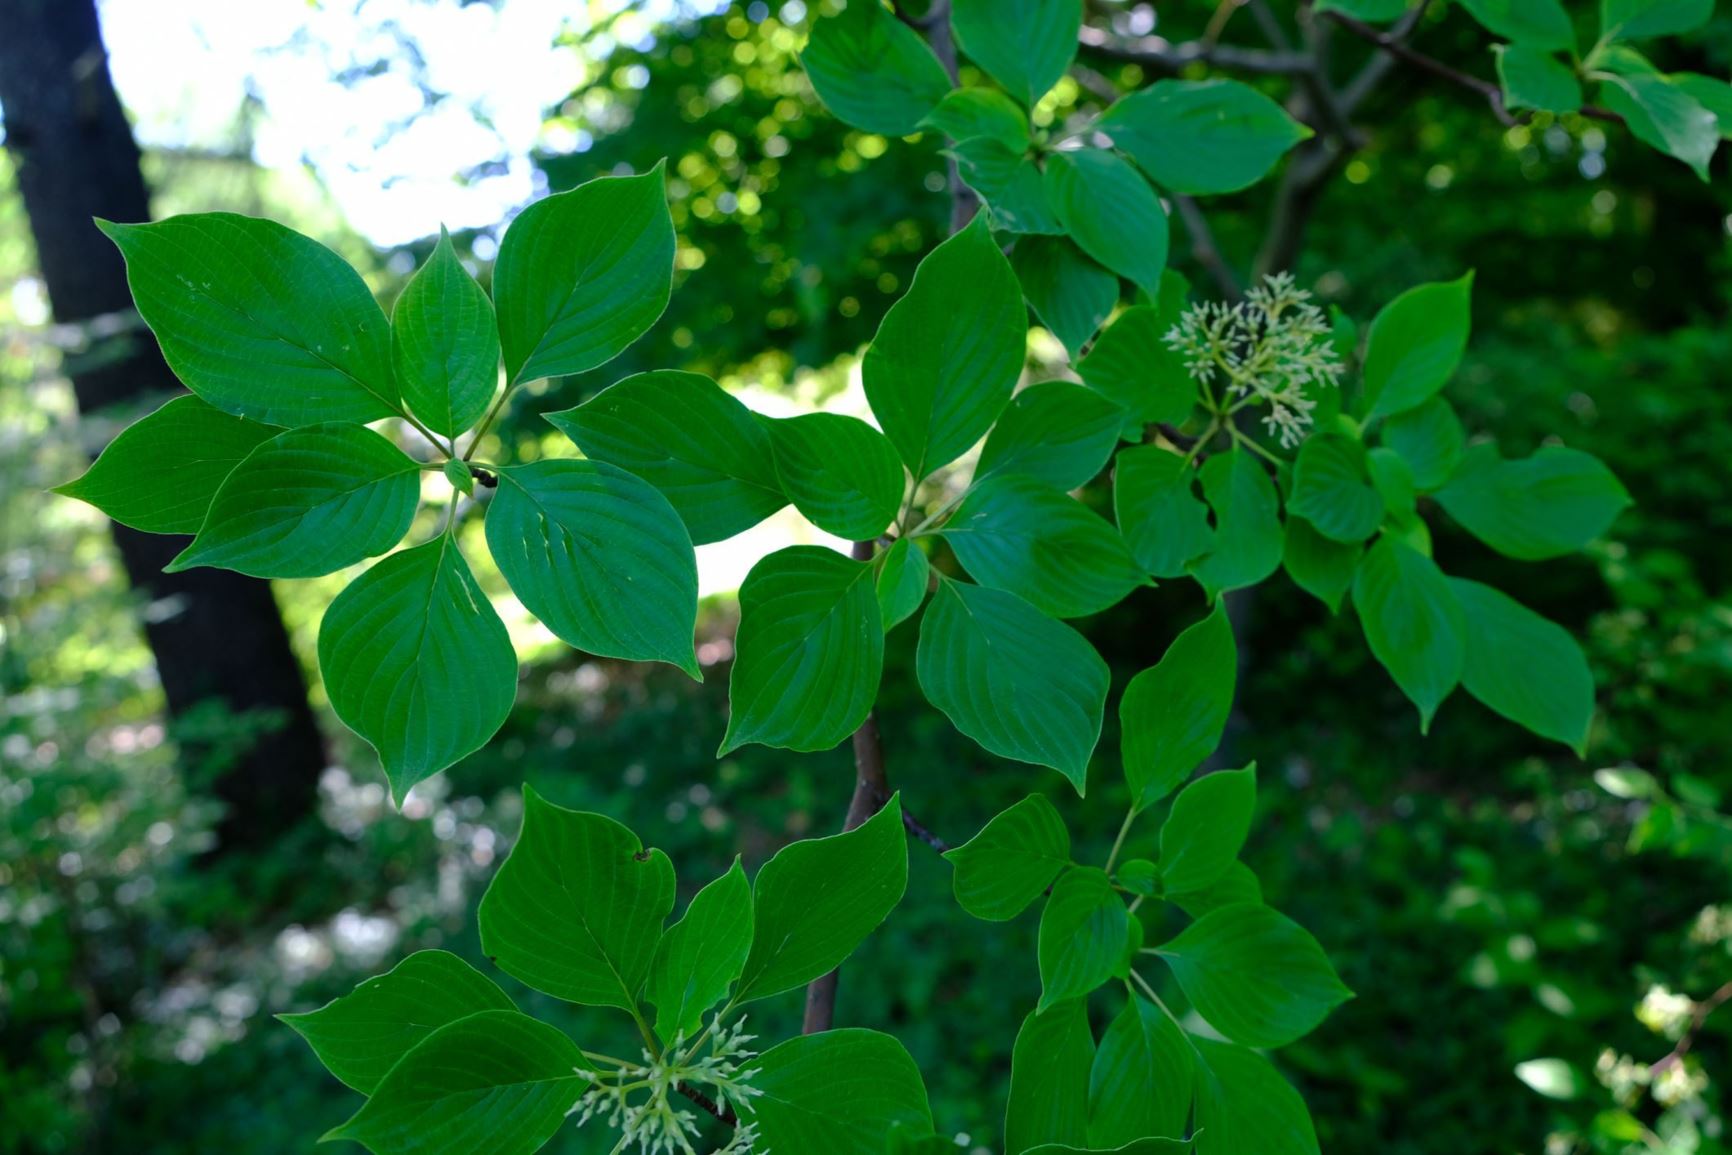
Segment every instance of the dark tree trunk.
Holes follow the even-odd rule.
[[[55,319],[75,324],[133,309],[122,262],[115,248],[92,225],[93,215],[128,222],[150,219],[138,149],[111,81],[93,0],[0,0],[0,105],[4,106],[6,135]],[[313,811],[324,752],[301,673],[267,582],[209,568],[165,575],[161,568],[187,543],[185,538],[145,534],[115,524],[113,534],[131,583],[150,599],[145,625],[172,718],[210,701],[273,726],[221,767],[213,788],[228,809],[218,830],[219,852],[261,847]],[[67,363],[77,402],[84,414],[181,389],[149,336],[137,328]],[[216,748],[182,740],[189,766],[220,756]]]

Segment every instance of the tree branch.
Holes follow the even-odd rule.
[[[1159,36],[1122,37],[1102,29],[1086,25],[1079,30],[1078,41],[1081,48],[1102,57],[1126,63],[1134,63],[1163,72],[1176,72],[1193,63],[1206,63],[1250,73],[1270,75],[1294,75],[1308,71],[1312,62],[1308,56],[1298,52],[1266,51],[1225,44],[1196,41],[1176,43]]]
[[[1732,997],[1732,981],[1729,981],[1704,1000],[1695,1003],[1689,1023],[1671,1052],[1649,1066],[1649,1075],[1654,1076],[1681,1062],[1690,1049],[1697,1035],[1712,1012]]]
[[[716,1119],[729,1126],[738,1126],[738,1118],[732,1108],[721,1109],[716,1102],[703,1092],[686,1083],[678,1083],[675,1088],[684,1096]]]
[[[1177,194],[1172,197],[1175,209],[1190,239],[1192,256],[1210,275],[1223,295],[1230,300],[1238,300],[1242,295],[1242,289],[1234,272],[1219,250],[1207,220],[1200,208],[1190,196]]]

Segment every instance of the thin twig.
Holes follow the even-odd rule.
[[[732,1108],[721,1108],[709,1096],[686,1083],[679,1083],[675,1087],[680,1093],[718,1120],[729,1126],[738,1126],[738,1117]]]
[[[1695,1003],[1689,1023],[1671,1052],[1649,1066],[1649,1076],[1659,1075],[1669,1068],[1681,1062],[1690,1049],[1709,1015],[1720,1006],[1732,998],[1732,981],[1728,981],[1706,999]]]
[[[1178,194],[1173,197],[1174,207],[1190,239],[1192,256],[1210,275],[1223,295],[1229,300],[1236,301],[1242,298],[1242,289],[1234,272],[1221,253],[1205,216],[1194,200],[1186,195]]]
[[[1304,53],[1256,50],[1228,44],[1212,44],[1202,41],[1174,42],[1160,36],[1125,37],[1085,24],[1079,31],[1078,41],[1081,48],[1096,55],[1121,62],[1138,64],[1165,73],[1176,72],[1194,63],[1205,63],[1249,73],[1272,75],[1295,75],[1307,71],[1312,65],[1311,59]]]

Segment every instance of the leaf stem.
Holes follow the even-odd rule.
[[[1138,812],[1133,801],[1122,823],[1108,856],[1104,870],[1110,875],[1120,853],[1129,830]]]

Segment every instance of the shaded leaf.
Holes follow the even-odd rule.
[[[1188,563],[1188,568],[1209,596],[1261,582],[1279,568],[1283,546],[1277,492],[1263,466],[1249,452],[1236,449],[1230,453],[1211,456],[1199,470],[1203,491],[1215,517],[1214,549]]]
[[[919,33],[899,21],[876,0],[851,0],[841,12],[816,20],[800,60],[821,100],[839,119],[864,131],[902,137],[918,131],[924,118],[934,111],[951,87],[948,76]]]
[[[1493,444],[1480,444],[1470,450],[1447,485],[1437,491],[1437,498],[1449,515],[1497,552],[1522,560],[1544,560],[1580,550],[1605,532],[1631,500],[1618,479],[1595,456],[1560,446],[1543,446],[1527,458],[1503,460]]]
[[[1239,191],[1262,179],[1286,151],[1312,134],[1291,118],[1282,107],[1252,87],[1233,80],[1213,79],[1201,81],[1162,80],[1117,100],[1100,119],[1097,126],[1111,137],[1115,147],[1130,155],[1155,182],[1175,193],[1201,195]]]
[[[1124,449],[1117,457],[1114,475],[1114,515],[1138,564],[1155,577],[1179,577],[1187,573],[1187,563],[1211,550],[1215,536],[1208,522],[1208,508],[1196,494],[1193,484],[1196,475],[1189,461],[1159,446],[1148,445]]]
[[[1030,236],[1018,241],[1011,259],[1027,300],[1042,324],[1058,338],[1074,360],[1106,320],[1119,300],[1119,278],[1082,253],[1069,238],[1058,236]]]
[[[1209,616],[1180,633],[1157,664],[1133,677],[1119,704],[1123,768],[1135,808],[1146,809],[1175,789],[1218,745],[1231,709],[1237,669],[1237,655],[1232,629],[1224,602],[1217,601]]]
[[[910,616],[920,607],[927,593],[930,579],[930,564],[924,552],[909,538],[899,539],[883,554],[875,583],[883,629],[887,632]]]
[[[1537,734],[1563,743],[1583,755],[1594,708],[1594,679],[1580,647],[1568,632],[1490,586],[1451,577],[1449,583],[1464,614],[1466,647],[1462,683],[1469,693],[1493,710]]]
[[[872,541],[890,525],[900,508],[905,486],[903,467],[894,447],[882,434],[860,419],[832,413],[809,413],[785,419],[765,420],[774,452],[776,470],[783,491],[803,516],[824,531],[849,540]]]
[[[1047,889],[1070,862],[1070,837],[1055,807],[1042,795],[1031,795],[996,815],[974,838],[962,846],[947,851],[944,856],[955,867],[954,888],[958,904],[975,917],[996,922],[1014,918]]]
[[[1118,442],[1118,434],[1125,412],[1116,404],[1081,385],[1063,381],[1047,381],[1020,391],[989,434],[976,465],[976,479],[999,473],[1011,473],[1031,477],[1067,491],[1081,487],[1096,476],[1106,464]]]
[[[1130,1143],[1129,1151],[1137,1151],[1136,1140],[1146,1136],[1175,1136],[1183,1134],[1190,1111],[1195,1074],[1193,1054],[1182,1030],[1152,1003],[1132,997],[1102,1035],[1090,1074],[1088,1141],[1098,1149]],[[1150,1155],[1162,1149],[1150,1148]]]
[[[435,250],[407,284],[394,305],[391,327],[393,361],[405,404],[434,432],[450,437],[468,430],[483,416],[499,387],[500,340],[491,300],[462,266],[443,227]]]
[[[1190,783],[1179,793],[1161,830],[1159,867],[1164,891],[1170,894],[1202,891],[1218,882],[1234,864],[1248,834],[1255,806],[1256,792],[1255,762],[1243,770],[1213,772]]]
[[[1043,1011],[1065,1000],[1084,996],[1111,979],[1124,956],[1129,936],[1129,916],[1124,903],[1103,871],[1094,867],[1075,867],[1059,877],[1045,906],[1040,923],[1037,954],[1042,983],[1039,1009]]]
[[[751,1082],[760,1093],[741,1102],[742,1115],[759,1123],[761,1148],[777,1152],[822,1152],[828,1155],[884,1155],[896,1131],[931,1133],[932,1123],[926,1092],[918,1068],[902,1044],[890,1036],[864,1029],[840,1029],[792,1038],[764,1052],[752,1062],[760,1073]]]
[[[1165,213],[1153,189],[1131,165],[1111,152],[1090,148],[1049,154],[1045,171],[1045,187],[1050,204],[1069,235],[1086,254],[1156,297],[1168,256],[1168,227]]]
[[[1080,0],[953,0],[950,17],[958,47],[1025,106],[1032,107],[1065,73],[1075,55],[1082,10]]]
[[[1095,1050],[1084,999],[1073,999],[1026,1016],[1014,1041],[1004,1132],[1005,1155],[1018,1155],[1044,1144],[1084,1145],[1087,1141],[1088,1093]]]
[[[1385,535],[1366,554],[1356,573],[1353,596],[1370,649],[1420,711],[1422,732],[1427,731],[1438,706],[1454,690],[1463,669],[1466,627],[1462,612],[1446,579],[1432,560],[1408,545]]]
[[[732,983],[742,975],[753,939],[753,900],[750,886],[737,856],[729,870],[697,893],[678,922],[668,928],[659,941],[647,977],[643,998],[656,1008],[655,1031],[668,1044],[683,1035],[689,1041],[701,1031],[702,1015],[722,1001]]]

